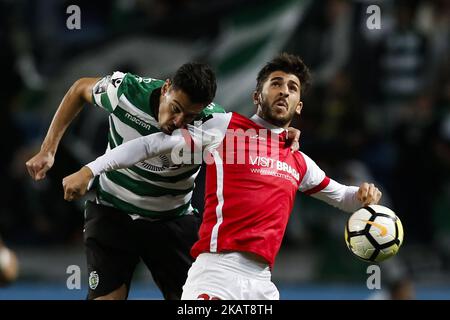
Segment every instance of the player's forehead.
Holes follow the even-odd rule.
[[[274,82],[275,81],[279,81],[288,83],[295,84],[300,87],[300,81],[298,77],[294,74],[285,72],[285,71],[278,70],[276,71],[271,72],[267,78],[266,83]]]

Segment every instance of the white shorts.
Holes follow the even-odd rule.
[[[183,288],[181,300],[279,300],[279,293],[276,287],[271,280],[271,273],[268,265],[257,261],[251,258],[245,253],[233,252],[228,253],[201,253],[191,267],[188,273],[188,277]]]

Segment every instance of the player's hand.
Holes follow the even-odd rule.
[[[294,152],[299,150],[299,140],[301,131],[295,128],[291,127],[287,128],[288,132],[287,136],[288,142],[288,146],[289,144],[291,148],[291,152]]]
[[[26,162],[26,166],[29,174],[34,180],[39,180],[44,179],[48,170],[53,166],[54,162],[54,157],[53,153],[46,151],[40,151],[34,156]]]
[[[381,198],[382,194],[380,190],[373,184],[370,184],[366,182],[365,182],[361,184],[357,193],[357,199],[365,206],[372,204],[377,204]]]
[[[75,200],[83,196],[86,192],[90,181],[93,177],[93,175],[91,171],[88,167],[84,166],[79,171],[68,176],[63,179],[64,197],[65,200],[70,201]]]

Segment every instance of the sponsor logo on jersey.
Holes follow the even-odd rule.
[[[250,139],[255,139],[263,141],[264,141],[268,140],[266,138],[261,136],[257,134],[256,135],[252,135],[251,134]]]
[[[151,125],[147,123],[139,118],[127,112],[125,115],[126,119],[127,118],[136,124],[148,130],[149,130],[151,129]]]
[[[293,168],[288,164],[285,162],[279,160],[271,159],[273,158],[259,156],[253,157],[250,154],[250,164],[255,165],[262,167],[270,168],[275,169],[279,171],[285,172],[289,174],[294,177],[297,181],[300,179],[300,175],[297,171],[297,170]]]

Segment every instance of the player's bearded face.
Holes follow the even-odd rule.
[[[265,82],[260,93],[255,93],[254,100],[258,107],[257,114],[266,120],[277,126],[287,128],[292,120],[295,114],[300,114],[302,107],[302,103],[300,100],[300,82],[297,76],[280,71],[276,71],[271,73]]]
[[[201,112],[205,106],[199,103],[192,103],[187,95],[181,90],[175,90],[169,86],[165,88],[163,86],[161,93],[158,115],[158,120],[161,130],[162,131],[167,134],[171,134],[176,129],[185,127],[185,126],[193,121]]]

